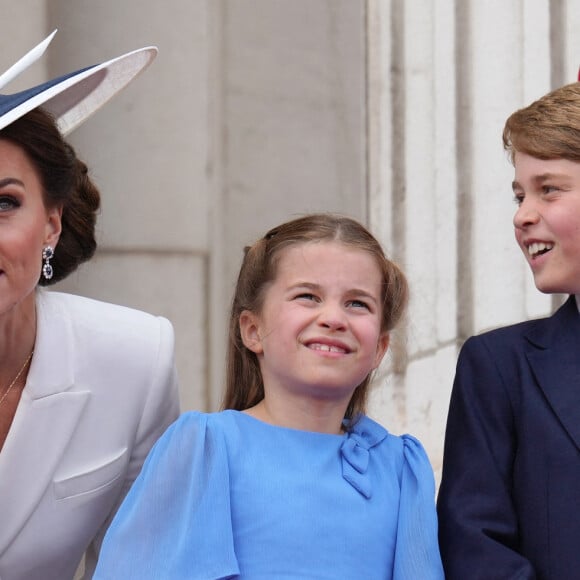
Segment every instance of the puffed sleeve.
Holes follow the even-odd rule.
[[[393,576],[393,580],[444,580],[444,575],[437,541],[437,518],[435,508],[435,486],[433,472],[427,456],[421,444],[412,436],[404,435],[403,440],[404,459],[401,477],[401,493]]]
[[[492,569],[494,578],[532,580],[536,577],[530,562],[517,552],[518,540],[518,521],[511,493],[511,479],[516,447],[513,406],[506,388],[506,381],[496,364],[497,360],[482,337],[474,337],[465,342],[459,356],[448,416],[444,451],[443,474],[438,497],[438,508],[440,524],[440,544],[448,580],[487,579]]]
[[[239,572],[234,552],[230,507],[229,474],[225,440],[219,430],[208,426],[208,415],[191,412],[185,414],[171,426],[154,447],[137,479],[118,512],[105,537],[94,578],[96,580],[197,580],[211,580],[236,578]]]

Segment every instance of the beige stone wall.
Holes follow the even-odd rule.
[[[338,211],[364,219],[366,204],[366,164],[365,125],[366,119],[364,2],[360,0],[311,1],[232,0],[213,3],[213,70],[217,96],[212,100],[214,113],[212,125],[215,147],[212,164],[214,184],[210,210],[212,214],[210,290],[213,314],[211,328],[211,381],[213,395],[209,405],[215,409],[219,401],[224,366],[226,318],[230,297],[242,256],[242,248],[276,224],[302,213],[314,211]]]
[[[94,259],[61,285],[62,289],[143,309],[169,318],[175,327],[177,342],[176,356],[181,382],[181,395],[184,408],[205,408],[208,397],[208,325],[209,201],[212,197],[208,180],[209,140],[208,104],[211,94],[208,83],[210,42],[208,38],[209,18],[206,2],[184,0],[165,3],[130,0],[121,2],[80,0],[74,2],[50,0],[49,26],[60,28],[50,53],[51,72],[57,73],[103,60],[138,47],[152,44],[159,46],[159,55],[151,67],[125,91],[70,136],[80,155],[85,156],[102,191],[102,213],[99,220],[99,251]]]
[[[533,2],[426,0],[370,0],[368,4],[369,56],[369,128],[371,225],[404,266],[411,281],[412,293],[409,316],[390,359],[379,375],[371,411],[395,432],[409,431],[424,441],[438,476],[440,471],[445,420],[458,347],[470,335],[488,328],[550,313],[560,299],[537,293],[528,269],[513,239],[512,216],[515,210],[510,184],[514,173],[501,147],[501,132],[507,115],[556,86],[576,80],[580,57],[579,25],[580,3],[540,0]]]
[[[49,71],[55,74],[96,62],[141,45],[156,44],[161,51],[157,60],[134,84],[73,134],[72,142],[88,161],[103,193],[103,209],[99,224],[99,249],[95,258],[59,287],[64,290],[140,308],[169,317],[175,326],[183,408],[217,409],[222,392],[228,304],[244,246],[274,224],[300,213],[319,210],[339,211],[364,219],[366,203],[366,118],[364,1],[344,0],[330,2],[251,0],[185,0],[157,3],[75,0],[51,0],[47,5],[46,28],[61,29],[50,50]]]
[[[177,333],[177,357],[184,408],[215,409],[219,403],[223,369],[227,307],[243,246],[275,223],[306,211],[338,210],[366,221],[409,274],[413,296],[408,320],[396,337],[389,359],[378,374],[370,412],[394,432],[410,431],[424,440],[436,471],[440,469],[444,424],[458,346],[469,335],[486,328],[548,313],[557,302],[537,293],[512,238],[511,169],[501,149],[500,132],[506,115],[552,87],[575,79],[580,61],[580,5],[576,0],[521,2],[459,0],[195,0],[147,1],[33,0],[2,5],[3,21],[15,22],[5,30],[0,61],[5,67],[54,27],[60,28],[49,58],[29,72],[37,80],[89,64],[148,43],[160,46],[160,58],[127,91],[73,134],[73,142],[90,163],[104,196],[99,229],[100,249],[95,259],[62,285],[63,289],[148,310],[171,318]]]

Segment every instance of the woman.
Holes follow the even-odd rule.
[[[0,522],[0,579],[5,580],[71,580],[86,551],[86,578],[91,578],[103,534],[157,437],[178,415],[177,385],[173,359],[173,329],[167,320],[134,310],[39,288],[63,279],[95,253],[94,229],[100,194],[87,174],[87,169],[63,137],[135,77],[155,57],[156,49],[149,47],[14,95],[0,96]],[[0,78],[0,88],[44,52],[52,35]]]

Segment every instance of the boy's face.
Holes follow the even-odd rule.
[[[531,268],[537,288],[544,293],[563,293],[580,294],[580,163],[563,159],[542,160],[517,151],[514,162],[515,174],[513,189],[518,208],[514,217],[514,221],[516,239]]]

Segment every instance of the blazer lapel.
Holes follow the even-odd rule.
[[[87,391],[77,391],[70,389],[74,384],[74,344],[71,323],[65,310],[59,308],[40,291],[37,300],[37,336],[34,354],[25,389],[0,456],[0,511],[2,522],[0,526],[0,555],[4,552],[22,528],[44,495],[51,484],[56,467],[73,434],[90,395]]]
[[[529,342],[526,355],[533,372],[550,405],[560,420],[563,426],[580,450],[580,316],[576,304],[575,297],[571,296],[557,312],[543,324],[536,325],[527,337]]]

